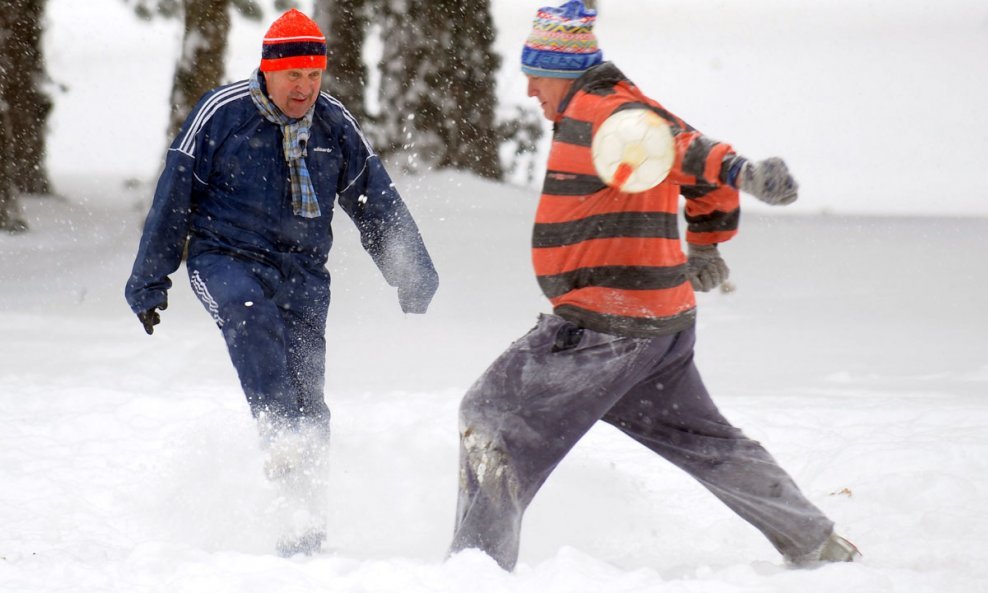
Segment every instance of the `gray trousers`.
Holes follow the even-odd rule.
[[[542,315],[534,329],[510,346],[469,390],[460,406],[460,468],[457,513],[451,553],[475,547],[492,556],[504,569],[512,570],[518,558],[521,522],[525,510],[554,468],[597,420],[605,420],[694,477],[730,508],[761,531],[788,560],[817,549],[832,532],[834,524],[802,495],[794,481],[759,443],[746,437],[720,414],[706,390],[693,362],[695,331],[691,328],[670,336],[651,338],[627,338],[581,329],[555,315]]]

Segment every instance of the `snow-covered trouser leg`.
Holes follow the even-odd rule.
[[[603,418],[694,477],[730,508],[762,532],[785,558],[792,560],[818,548],[833,531],[833,523],[803,495],[793,480],[777,463],[761,444],[747,437],[722,416],[711,399],[693,362],[694,329],[681,332],[673,348],[645,379],[633,387]]]
[[[277,487],[278,495],[274,510],[282,526],[282,535],[276,547],[282,555],[318,552],[326,535],[326,519],[328,512],[327,463],[330,413],[323,396],[325,368],[325,327],[329,296],[328,278],[297,267],[286,257],[279,266],[207,252],[189,261],[190,278],[194,291],[222,331],[252,413],[257,420],[265,456],[265,473]]]
[[[522,515],[535,494],[563,457],[602,415],[649,370],[642,366],[643,353],[651,341],[621,337],[582,330],[555,315],[541,315],[535,328],[508,348],[469,390],[460,406],[460,482],[456,524],[450,552],[476,547],[494,558],[503,568],[511,570],[517,561]]]
[[[188,266],[193,290],[222,331],[233,363],[254,416],[266,413],[289,421],[318,418],[328,422],[329,414],[323,395],[325,368],[325,330],[329,296],[328,279],[285,262],[279,267],[252,260],[237,258],[225,254],[205,253],[190,259]]]
[[[280,535],[275,547],[281,556],[288,557],[301,553],[306,555],[319,552],[326,537],[326,526],[328,511],[328,476],[329,430],[327,424],[303,419],[290,425],[262,414],[258,422],[262,444],[265,454],[264,470],[267,476],[277,488],[278,497],[273,509],[280,526]]]
[[[787,556],[803,553],[825,540],[832,528],[831,522],[801,495],[794,483],[759,444],[749,439],[723,419],[708,396],[692,362],[694,338],[693,328],[675,335],[652,338],[626,338],[580,329],[556,316],[543,315],[536,327],[501,355],[470,390],[461,404],[460,490],[451,552],[477,547],[494,558],[504,569],[513,569],[518,557],[521,521],[526,508],[556,465],[597,420],[603,418],[688,471],[731,507],[758,528]]]

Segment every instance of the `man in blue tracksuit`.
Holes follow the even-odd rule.
[[[301,12],[291,9],[272,24],[263,41],[261,66],[248,79],[209,91],[195,106],[169,150],[126,289],[126,299],[150,335],[167,305],[168,276],[178,268],[186,245],[191,286],[222,332],[251,410],[258,423],[269,455],[266,470],[308,513],[289,510],[300,524],[288,526],[278,548],[283,555],[317,551],[325,537],[322,484],[324,451],[328,434],[329,411],[324,401],[325,331],[331,280],[325,265],[333,238],[331,225],[335,198],[359,229],[362,244],[397,293],[403,312],[424,314],[438,286],[438,277],[416,225],[383,166],[348,111],[335,98],[319,90],[326,63],[326,40],[315,23]]]

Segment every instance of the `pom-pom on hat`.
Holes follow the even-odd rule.
[[[326,39],[315,22],[297,9],[291,9],[274,21],[268,30],[263,40],[260,70],[264,72],[302,68],[312,68],[327,69],[327,48]]]
[[[596,10],[586,8],[581,0],[571,0],[558,7],[543,7],[537,11],[533,24],[533,29],[526,41],[522,51],[522,72],[533,76],[563,78],[577,78],[584,72],[604,60],[593,31],[597,14]]]

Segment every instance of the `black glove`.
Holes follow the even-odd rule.
[[[737,178],[737,187],[744,192],[754,196],[763,202],[773,205],[786,205],[796,201],[798,194],[798,184],[788,170],[786,164],[781,158],[773,157],[761,161],[744,163]]]
[[[688,277],[695,291],[707,292],[715,288],[728,279],[730,270],[720,255],[716,245],[700,245],[688,244]]]
[[[148,335],[152,335],[154,330],[154,326],[160,323],[160,316],[157,310],[165,310],[167,307],[167,299],[166,301],[145,311],[137,313],[137,315]]]

